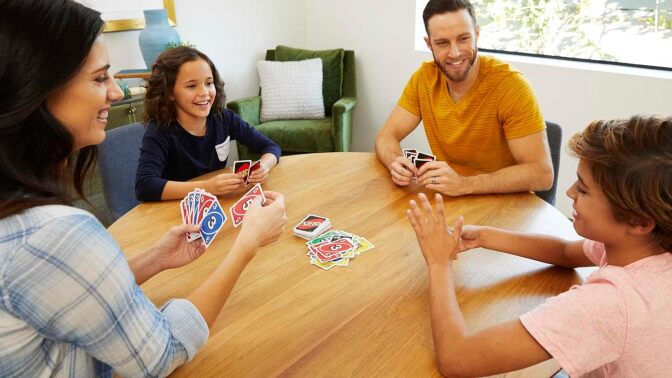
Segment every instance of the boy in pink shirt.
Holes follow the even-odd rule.
[[[540,235],[528,235],[482,226],[462,226],[463,218],[459,217],[453,232],[449,232],[445,220],[442,197],[437,194],[434,209],[424,194],[419,195],[420,206],[413,200],[407,213],[428,266],[433,337],[439,369],[446,376],[482,376],[518,370],[554,357],[571,376],[610,377],[668,377],[672,371],[669,353],[672,347],[672,257],[672,122],[672,118],[634,116],[627,120],[595,121],[569,141],[569,149],[580,159],[576,181],[566,193],[573,201],[573,228],[587,240],[571,241]],[[466,334],[466,326],[457,301],[453,282],[452,262],[456,254],[477,247],[482,247],[567,267],[599,266],[583,285],[577,285],[517,319],[472,334]]]

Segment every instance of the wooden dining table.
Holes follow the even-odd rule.
[[[427,269],[412,228],[405,215],[409,200],[421,192],[433,193],[416,184],[402,188],[392,183],[389,172],[372,153],[323,153],[283,157],[263,185],[263,189],[279,192],[285,196],[288,225],[279,240],[260,249],[241,276],[210,332],[210,337],[192,361],[176,370],[174,376],[206,377],[215,376],[238,377],[414,376],[431,377],[440,375],[435,364],[429,309]],[[469,330],[474,331],[516,318],[554,296],[581,282],[591,270],[562,268],[482,248],[460,254],[454,266],[457,297]],[[488,225],[512,230],[547,234],[570,239],[578,239],[569,220],[557,210],[531,193],[445,197],[445,211],[449,224],[462,214],[466,224]],[[327,271],[310,264],[305,240],[292,235],[292,227],[309,213],[329,217],[334,228],[364,237],[376,247],[359,255],[346,267],[335,267]],[[229,219],[203,256],[185,267],[162,272],[141,285],[144,291],[158,307],[172,298],[186,297],[212,273],[228,252],[240,229],[233,227]],[[171,226],[181,223],[178,200],[141,204],[112,224],[109,230],[129,258],[146,249]],[[503,375],[507,377],[550,377],[560,368],[554,359],[532,367]],[[218,198],[226,211],[249,187]]]

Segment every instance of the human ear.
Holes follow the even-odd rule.
[[[628,225],[629,223],[630,232],[635,235],[644,235],[652,232],[656,225],[651,218],[644,217],[634,217],[629,220]]]

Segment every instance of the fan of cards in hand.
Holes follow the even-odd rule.
[[[206,247],[210,245],[219,231],[225,223],[227,218],[218,201],[216,196],[201,189],[196,189],[189,193],[181,200],[180,205],[183,224],[200,225],[200,231],[196,233],[187,233],[187,242],[193,242],[201,237]]]
[[[409,160],[418,169],[423,166],[426,162],[436,161],[436,157],[433,155],[418,151],[417,149],[404,149],[403,151],[405,158]],[[418,177],[414,176],[414,180]]]
[[[365,238],[344,231],[336,230],[332,230],[322,234],[306,243],[309,249],[307,253],[310,258],[310,263],[319,267],[324,270],[328,270],[336,266],[345,267],[349,265],[349,261],[363,252],[374,248],[374,245]]]

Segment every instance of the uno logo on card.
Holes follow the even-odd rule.
[[[309,232],[314,230],[318,228],[325,220],[323,218],[315,217],[310,217],[306,219],[297,227],[300,230]]]

